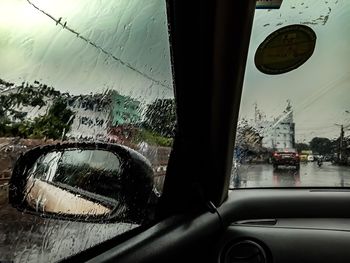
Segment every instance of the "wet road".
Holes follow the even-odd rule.
[[[295,170],[293,167],[284,167],[274,170],[271,164],[240,165],[237,169],[233,169],[231,187],[236,188],[271,187],[300,187],[307,186],[318,187],[322,186],[333,187],[350,187],[350,167],[332,165],[331,163],[326,162],[319,168],[316,162],[311,162],[309,163],[302,163],[300,167],[300,171]]]

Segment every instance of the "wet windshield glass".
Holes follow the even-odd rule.
[[[23,213],[8,205],[8,185],[15,162],[19,155],[37,146],[67,142],[79,142],[121,144],[142,154],[149,161],[153,171],[154,194],[158,196],[162,193],[162,187],[172,144],[176,119],[170,56],[168,25],[165,0],[78,0],[74,1],[62,0],[2,0],[0,6],[0,261],[29,262],[52,262],[71,255],[138,226],[130,223],[91,224],[93,223],[44,219],[35,215]],[[114,198],[118,192],[119,159],[105,152],[91,154],[86,151],[79,154],[66,153],[60,157],[65,166],[56,161],[53,165],[54,154],[47,155],[44,164],[54,171],[58,171],[56,180],[32,179],[40,182],[36,186],[46,185],[47,192],[52,194],[53,183],[65,185],[72,198],[77,198],[88,190],[93,197]],[[55,202],[64,205],[66,198]],[[56,187],[62,197],[66,193]],[[63,175],[65,170],[70,178]],[[131,201],[133,192],[129,191]]]
[[[349,16],[350,6],[347,0],[338,0],[320,1],[314,0],[283,0],[280,9],[256,9],[247,64],[234,155],[234,166],[232,170],[231,187],[278,187],[329,186],[350,187],[350,110],[349,106],[350,94],[348,90],[350,79],[350,57]]]

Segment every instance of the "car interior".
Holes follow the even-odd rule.
[[[347,206],[350,199],[350,188],[326,186],[231,188],[231,179],[235,142],[254,15],[256,11],[257,0],[227,0],[209,1],[201,0],[189,1],[167,0],[167,10],[177,119],[176,130],[168,164],[162,193],[155,205],[153,219],[131,230],[61,260],[61,262],[128,262],[132,263],[181,262],[254,263],[285,263],[308,262],[323,263],[350,262],[350,211]]]
[[[69,260],[79,260],[93,262],[276,262],[284,263],[293,262],[348,262],[350,253],[347,248],[350,241],[350,214],[347,206],[350,196],[349,188],[288,188],[240,189],[228,190],[232,160],[233,137],[235,133],[253,17],[256,1],[196,1],[188,2],[169,0],[168,6],[178,122],[177,130],[167,172],[163,195],[157,208],[157,223],[149,227],[143,227],[81,253]],[[190,152],[193,148],[197,149],[195,156]]]

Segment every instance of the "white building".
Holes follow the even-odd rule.
[[[109,137],[109,129],[119,124],[130,123],[136,122],[140,120],[139,107],[140,103],[128,97],[123,96],[111,91],[103,93],[84,95],[72,96],[68,94],[63,94],[50,88],[46,88],[42,86],[37,82],[32,85],[26,90],[32,98],[38,96],[41,106],[31,106],[29,102],[24,105],[16,102],[16,94],[22,94],[20,88],[13,85],[9,86],[6,82],[0,82],[0,96],[12,96],[13,100],[9,110],[8,108],[6,114],[12,123],[21,122],[22,120],[33,121],[37,117],[45,116],[58,96],[62,97],[67,104],[67,108],[74,112],[73,120],[70,129],[65,135],[71,139],[89,139],[106,141]],[[14,112],[19,114],[14,116]]]
[[[295,147],[295,124],[293,120],[293,114],[292,107],[289,101],[288,104],[283,114],[276,118],[272,121],[268,121],[262,118],[259,113],[258,118],[255,118],[255,129],[258,130],[263,137],[262,142],[262,146],[268,149],[286,149],[286,148],[290,149]]]
[[[95,99],[94,96],[87,95],[79,97],[79,96],[74,97],[70,99],[69,107],[75,114],[74,120],[73,120],[70,131],[66,134],[68,138],[81,139],[94,139],[106,140],[108,136],[108,127],[110,119],[111,106],[112,105],[108,104],[101,106],[101,103],[93,103],[97,100],[103,100],[102,96],[99,98],[96,97],[102,94],[97,94]]]

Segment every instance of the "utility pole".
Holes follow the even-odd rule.
[[[257,103],[255,101],[254,105],[254,109],[255,111],[254,112],[254,116],[255,124],[257,124],[259,120],[259,112]]]
[[[344,139],[344,125],[342,124],[335,124],[336,126],[340,126],[341,130],[340,131],[339,143],[339,147],[337,156],[339,163],[344,164],[348,163],[347,162],[347,158],[346,147],[347,147],[346,142]],[[345,127],[348,131],[349,126],[350,125],[346,125]],[[345,109],[345,113],[350,113],[350,111],[346,110]]]
[[[343,159],[343,155],[344,141],[344,126],[339,124],[335,124],[336,126],[340,126],[341,130],[340,129],[340,134],[338,147],[337,158],[339,163],[342,163]]]
[[[343,125],[341,125],[340,138],[339,147],[338,156],[339,154],[338,158],[341,163],[342,163],[343,159],[343,147],[344,141],[343,143],[344,139],[344,129]]]

